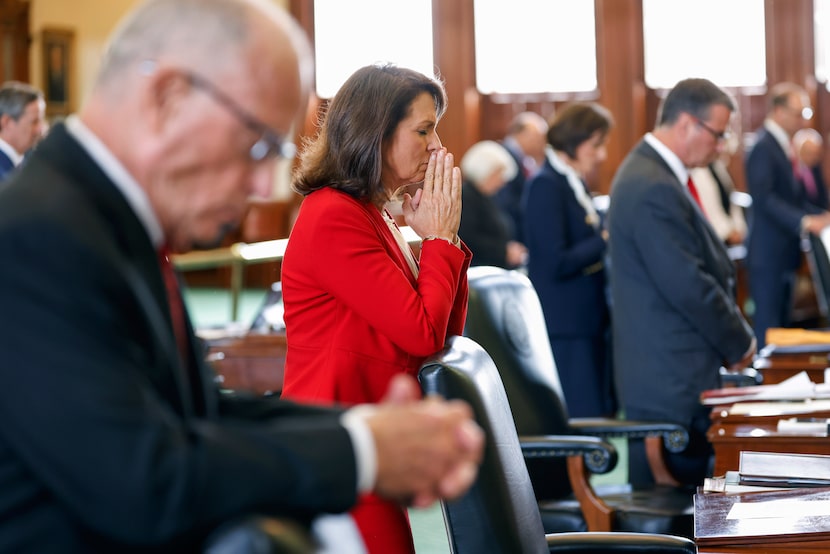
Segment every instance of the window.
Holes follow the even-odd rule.
[[[828,90],[830,90],[830,40],[826,35],[830,30],[830,0],[814,0],[814,29],[815,51],[815,73],[816,77],[819,82],[824,82]]]
[[[644,56],[646,84],[652,88],[671,88],[680,80],[691,77],[704,77],[723,87],[757,86],[766,84],[765,35],[764,0],[643,0]]]
[[[476,74],[478,90],[483,94],[500,93],[535,93],[593,91],[597,86],[594,0],[474,0]]]
[[[428,75],[434,75],[431,0],[412,0],[400,1],[378,0],[314,0],[316,76],[317,95],[322,98],[330,98],[353,72],[361,67],[378,62],[390,62],[419,71]]]

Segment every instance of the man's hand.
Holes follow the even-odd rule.
[[[386,398],[366,420],[374,438],[377,453],[378,469],[375,491],[379,495],[419,507],[425,507],[439,499],[453,499],[463,494],[474,482],[482,456],[484,440],[483,432],[473,420],[471,410],[467,404],[459,401],[447,401],[437,398],[421,400],[418,385],[411,376],[399,375],[392,380]]]
[[[803,230],[804,230],[816,235],[820,234],[825,227],[830,226],[830,212],[824,212],[820,214],[803,216],[802,224]]]
[[[753,360],[757,350],[757,342],[755,337],[753,337],[748,350],[744,355],[742,359],[728,366],[728,369],[732,371],[740,371],[750,366]]]

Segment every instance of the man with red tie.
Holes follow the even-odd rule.
[[[680,454],[667,454],[667,462],[675,477],[685,484],[699,484],[708,473],[713,451],[704,436],[709,426],[708,410],[698,403],[701,391],[720,386],[719,367],[744,368],[755,354],[756,344],[751,330],[734,301],[735,270],[723,244],[709,224],[696,198],[694,183],[689,179],[689,168],[710,164],[723,147],[734,105],[729,95],[706,79],[689,79],[679,82],[664,99],[659,112],[658,125],[626,157],[612,181],[608,216],[614,364],[618,390],[627,418],[668,421],[684,425],[690,433],[690,446]],[[629,444],[630,482],[641,485],[652,481],[642,442]]]

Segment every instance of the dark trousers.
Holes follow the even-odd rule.
[[[714,464],[714,452],[706,437],[706,432],[710,425],[709,412],[697,414],[687,427],[690,437],[689,445],[683,452],[676,454],[664,452],[666,463],[671,474],[680,482],[685,485],[695,486],[702,485],[704,478],[711,475]],[[629,482],[635,486],[647,486],[654,483],[654,479],[648,464],[645,448],[645,441],[641,440],[630,440],[628,444],[629,450],[628,456],[629,464]],[[638,415],[636,410],[626,410],[626,418],[632,420],[647,420],[644,415]]]
[[[781,273],[761,268],[750,268],[749,283],[750,292],[755,308],[752,318],[754,330],[759,349],[765,345],[766,332],[768,328],[785,327],[790,325],[793,298],[793,288],[795,277],[795,271]]]

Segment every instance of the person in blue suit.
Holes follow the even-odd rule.
[[[517,163],[519,170],[494,197],[495,201],[506,217],[510,225],[510,238],[515,241],[523,243],[523,212],[521,204],[527,182],[540,169],[545,157],[547,122],[540,114],[530,111],[518,113],[509,124],[506,135],[502,143]]]
[[[38,89],[25,83],[14,81],[9,81],[0,86],[0,180],[4,179],[13,169],[22,163],[24,156],[44,134],[46,126],[45,119],[45,102],[42,92]]]
[[[697,486],[710,471],[712,449],[705,436],[710,424],[709,409],[699,403],[702,391],[720,386],[719,367],[744,368],[756,351],[755,337],[734,300],[735,268],[720,237],[714,231],[694,198],[696,189],[689,177],[689,168],[706,166],[724,149],[730,120],[736,105],[728,94],[706,79],[689,79],[679,82],[663,100],[655,130],[644,137],[625,158],[612,181],[608,216],[611,296],[613,308],[614,369],[622,406],[629,419],[674,422],[687,428],[691,441],[683,453],[666,455],[667,466],[678,481]],[[633,485],[653,482],[642,441],[629,442],[629,480]]]
[[[540,172],[529,182],[524,203],[524,226],[528,252],[528,275],[540,297],[553,353],[569,412],[573,417],[613,416],[617,412],[609,361],[609,340],[610,319],[605,290],[606,282],[603,260],[605,254],[607,233],[603,229],[584,181],[606,157],[606,139],[614,121],[610,112],[596,103],[573,103],[560,110],[551,121],[547,135],[549,146],[546,160]]]
[[[803,185],[794,175],[794,152],[791,142],[793,135],[805,126],[805,115],[809,115],[809,97],[803,88],[793,83],[783,82],[773,87],[770,92],[770,109],[761,129],[756,132],[756,141],[746,159],[746,181],[753,200],[752,219],[748,237],[747,265],[750,294],[754,303],[753,326],[760,346],[764,346],[767,328],[790,326],[793,289],[796,272],[801,263],[801,235],[806,232],[817,233],[830,223],[830,213],[809,202]]]

